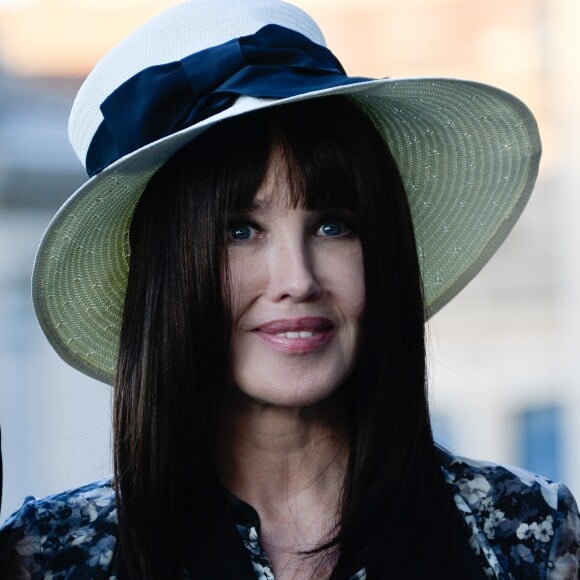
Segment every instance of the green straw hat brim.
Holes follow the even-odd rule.
[[[434,314],[463,288],[482,268],[510,232],[530,196],[537,174],[541,148],[536,122],[527,107],[512,95],[488,85],[463,80],[418,78],[377,80],[307,93],[286,99],[272,100],[241,97],[234,106],[208,119],[148,145],[118,160],[87,182],[63,205],[48,227],[38,251],[33,274],[33,302],[40,324],[53,347],[66,362],[93,378],[111,384],[114,380],[123,306],[130,260],[128,234],[133,211],[150,178],[174,153],[210,127],[229,118],[264,107],[280,106],[292,102],[338,94],[347,95],[369,115],[393,153],[404,181],[414,222],[428,317]]]

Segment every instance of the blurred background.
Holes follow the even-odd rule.
[[[497,85],[519,96],[537,114],[544,145],[544,156],[535,193],[511,236],[480,275],[430,322],[430,390],[438,440],[458,454],[523,466],[566,483],[580,497],[580,256],[580,115],[577,108],[580,101],[580,1],[568,0],[294,0],[316,18],[334,52],[351,74],[374,76],[440,76],[470,78]],[[82,78],[102,55],[130,31],[175,0],[0,0],[0,418],[5,474],[2,519],[18,507],[25,495],[46,495],[110,474],[110,389],[67,367],[52,351],[36,322],[30,299],[30,275],[36,246],[53,213],[85,178],[66,138],[66,121],[71,102]]]

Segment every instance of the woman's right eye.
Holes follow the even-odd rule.
[[[228,226],[227,231],[227,235],[228,241],[235,242],[243,242],[248,241],[253,239],[257,236],[257,232],[255,227],[248,223],[235,223]]]

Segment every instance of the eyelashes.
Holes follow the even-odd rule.
[[[227,226],[226,235],[227,241],[231,243],[241,243],[256,239],[261,232],[257,224],[247,221],[240,221],[232,222],[230,221]]]
[[[324,237],[330,237],[341,238],[349,236],[355,232],[351,222],[339,217],[335,217],[333,218],[327,218],[323,220],[317,230],[317,235]]]
[[[313,216],[306,225],[315,237],[326,239],[341,239],[356,236],[356,228],[353,220],[351,216],[344,214],[333,212]],[[268,219],[260,224],[248,216],[237,216],[228,220],[225,235],[227,243],[232,244],[239,244],[250,243],[264,237],[268,228]]]

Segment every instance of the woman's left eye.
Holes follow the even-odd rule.
[[[238,222],[240,223],[235,223],[228,226],[227,235],[228,240],[234,243],[238,243],[253,240],[257,235],[256,228],[249,223],[243,222]]]
[[[351,229],[343,222],[338,220],[334,220],[332,221],[326,221],[320,225],[317,231],[317,234],[324,237],[343,237],[351,233]]]

